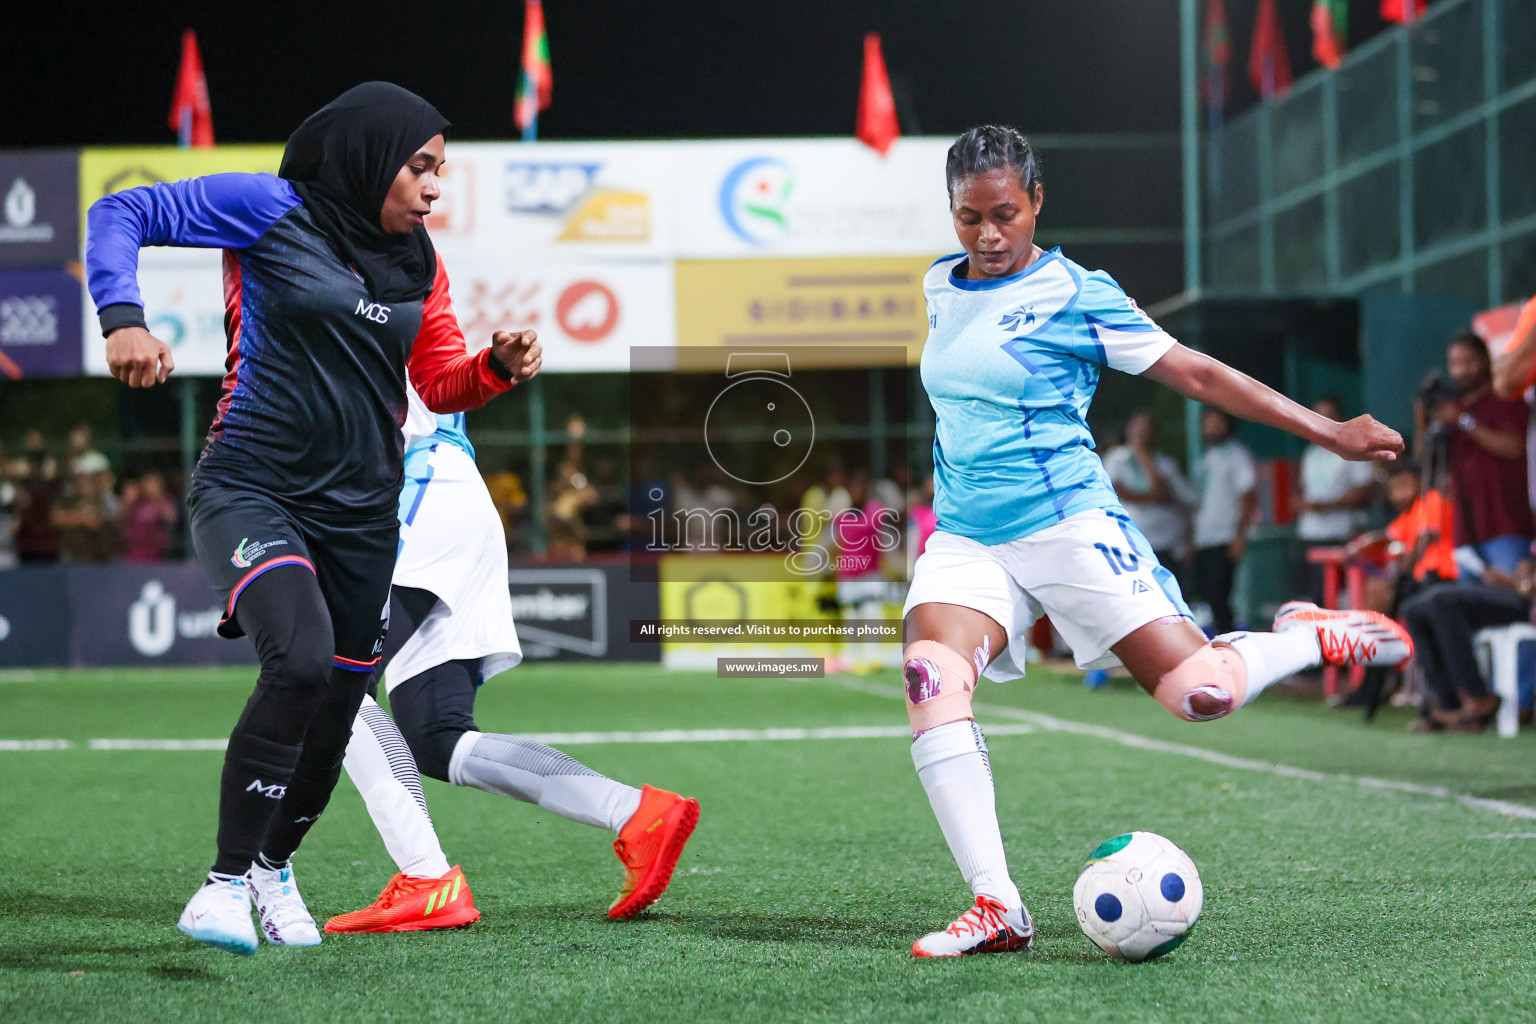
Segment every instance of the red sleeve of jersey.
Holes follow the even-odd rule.
[[[432,290],[424,301],[422,324],[412,346],[407,365],[412,385],[432,412],[448,414],[476,409],[513,386],[510,380],[502,378],[491,369],[488,348],[472,356],[467,354],[466,343],[452,307],[447,276],[442,258],[439,254]]]

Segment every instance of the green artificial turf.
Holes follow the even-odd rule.
[[[263,949],[245,959],[197,946],[174,929],[175,918],[211,859],[219,752],[89,750],[87,739],[225,737],[249,689],[249,670],[0,673],[0,739],[71,739],[72,749],[0,753],[0,1021],[715,1021],[1510,1021],[1536,1018],[1536,821],[1419,795],[1371,789],[1349,779],[1291,778],[1051,728],[989,740],[1009,861],[1039,927],[1033,953],[914,962],[911,940],[953,918],[970,903],[900,739],[573,745],[570,752],[604,773],[697,795],[704,813],[667,898],[640,920],[615,924],[603,916],[621,877],[606,835],[502,798],[428,782],[427,793],[449,859],[463,864],[484,918],[461,932],[329,937],[319,949]],[[1297,768],[1408,781],[1536,807],[1536,737],[1407,737],[1399,711],[1368,727],[1355,715],[1272,694],[1230,720],[1197,727],[1178,722],[1128,685],[1086,692],[1075,675],[1034,674],[1028,682],[982,688],[979,701]],[[481,728],[530,732],[903,724],[899,701],[853,688],[892,680],[731,681],[639,666],[521,668],[481,691]],[[1164,833],[1194,856],[1206,885],[1205,913],[1192,939],[1164,960],[1137,966],[1109,960],[1078,932],[1069,892],[1082,858],[1101,839],[1133,828]],[[366,905],[394,870],[346,779],[296,862],[298,879],[317,918]],[[979,715],[984,724],[1018,720],[996,710]]]

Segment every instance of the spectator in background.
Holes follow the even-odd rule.
[[[829,565],[833,546],[826,534],[826,526],[838,513],[851,506],[851,499],[847,485],[847,474],[841,461],[833,460],[827,464],[822,481],[811,485],[802,494],[799,502],[800,508],[816,514],[815,530],[805,529],[800,539],[801,550],[820,549]]]
[[[1187,560],[1190,534],[1190,510],[1198,504],[1198,498],[1172,458],[1155,451],[1156,427],[1154,418],[1146,410],[1137,410],[1126,420],[1125,443],[1108,451],[1104,457],[1104,467],[1124,507],[1150,544],[1159,562],[1173,572],[1183,588],[1184,582],[1180,568]]]
[[[1395,568],[1397,575],[1412,577],[1415,591],[1443,582],[1455,581],[1460,573],[1453,554],[1454,518],[1451,506],[1437,489],[1423,487],[1419,468],[1413,460],[1405,458],[1392,463],[1388,471],[1387,483],[1389,499],[1399,514],[1386,526],[1386,536],[1403,547]],[[1399,603],[1411,594],[1399,589]]]
[[[871,496],[886,507],[904,513],[908,505],[907,497],[910,481],[910,474],[906,464],[897,464],[891,468],[887,476],[873,481],[870,486]]]
[[[82,421],[71,430],[69,436],[68,471],[74,475],[88,475],[100,473],[110,473],[110,463],[104,455],[92,446],[92,430],[89,424]]]
[[[1409,726],[1412,732],[1482,732],[1492,720],[1500,704],[1500,697],[1490,694],[1477,666],[1473,638],[1479,629],[1531,620],[1532,568],[1530,560],[1521,559],[1512,574],[1488,567],[1480,584],[1432,587],[1403,603],[1400,618],[1411,635],[1430,695],[1423,718]]]
[[[586,556],[586,530],[582,516],[583,511],[600,500],[598,494],[574,462],[567,460],[558,467],[550,489],[550,497],[546,509],[547,556],[554,561],[583,561]]]
[[[19,560],[15,544],[15,535],[20,504],[22,499],[21,492],[11,480],[11,468],[0,449],[0,571],[17,567]]]
[[[1296,528],[1298,538],[1309,547],[1339,546],[1345,544],[1363,528],[1366,508],[1375,494],[1373,463],[1348,461],[1313,443],[1307,447],[1301,459],[1296,504],[1299,511]],[[1303,563],[1302,589],[1314,602],[1321,603],[1323,566]],[[1335,396],[1324,396],[1313,405],[1313,411],[1334,421],[1342,421],[1342,405]]]
[[[883,620],[890,587],[882,564],[885,553],[881,548],[881,536],[892,527],[881,520],[893,510],[873,495],[868,471],[858,467],[848,477],[849,507],[832,522],[830,529],[837,551],[836,563],[837,599],[843,622]],[[847,665],[840,669],[861,672],[901,666],[901,648],[898,644],[856,639],[844,642],[841,649]]]
[[[613,552],[625,549],[632,526],[628,512],[627,492],[616,460],[612,456],[600,455],[593,460],[590,482],[598,494],[598,500],[583,511],[583,519],[587,533],[587,551],[592,552]]]
[[[61,489],[57,461],[47,450],[45,439],[40,431],[33,429],[24,434],[23,451],[17,483],[19,493],[19,511],[15,535],[17,552],[21,563],[49,563],[57,561],[59,556],[59,534],[52,521],[53,510]]]
[[[501,470],[487,475],[485,479],[488,492],[501,520],[506,537],[509,553],[515,550],[526,550],[527,544],[524,530],[528,499],[522,480],[510,463]]]
[[[1235,626],[1231,598],[1234,571],[1245,551],[1247,530],[1258,520],[1258,504],[1256,494],[1257,475],[1254,460],[1245,446],[1235,437],[1233,419],[1221,409],[1205,407],[1200,422],[1202,437],[1206,446],[1197,467],[1199,505],[1193,526],[1195,591],[1210,605],[1214,635],[1231,632]]]
[[[1476,575],[1489,566],[1508,576],[1527,555],[1535,528],[1529,501],[1526,461],[1526,436],[1530,412],[1524,402],[1503,399],[1493,393],[1489,352],[1477,335],[1466,333],[1453,336],[1446,351],[1447,372],[1457,391],[1456,397],[1441,396],[1430,409],[1417,402],[1415,411],[1427,445],[1448,437],[1452,505],[1455,512],[1457,558]]]
[[[103,471],[72,473],[51,513],[52,526],[58,531],[60,560],[67,563],[95,563],[109,561],[117,551],[117,521],[119,502],[110,489],[110,473]]]
[[[1400,458],[1386,465],[1386,497],[1398,514],[1382,532],[1363,533],[1347,546],[1348,555],[1366,568],[1364,607],[1400,619],[1403,604],[1428,588],[1454,581],[1459,573],[1453,554],[1453,527],[1451,507],[1438,490],[1425,486],[1419,465],[1412,458]],[[1363,706],[1368,721],[1374,718],[1382,696],[1394,679],[1400,679],[1400,670],[1383,667],[1368,667],[1361,687],[1345,696],[1343,704]]]
[[[130,481],[124,485],[119,516],[120,530],[123,543],[123,558],[128,562],[149,563],[163,561],[168,553],[172,529],[177,522],[178,512],[176,504],[166,492],[163,474],[152,470],[137,481]]]

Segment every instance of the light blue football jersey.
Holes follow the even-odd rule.
[[[953,275],[967,261],[964,253],[939,258],[925,274],[924,287],[930,330],[921,358],[921,378],[936,415],[934,504],[939,529],[991,545],[1022,538],[1087,509],[1121,507],[1099,457],[1085,419],[1103,366],[1138,375],[1150,367],[1175,343],[1102,271],[1088,272],[1052,248],[1019,274],[974,282]]]

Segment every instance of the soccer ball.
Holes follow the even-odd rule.
[[[1193,861],[1178,846],[1158,834],[1138,831],[1108,839],[1091,852],[1075,883],[1073,896],[1076,913],[1085,935],[1106,953],[1136,963],[1162,956],[1181,944],[1195,924],[1203,906],[1203,887]]]

